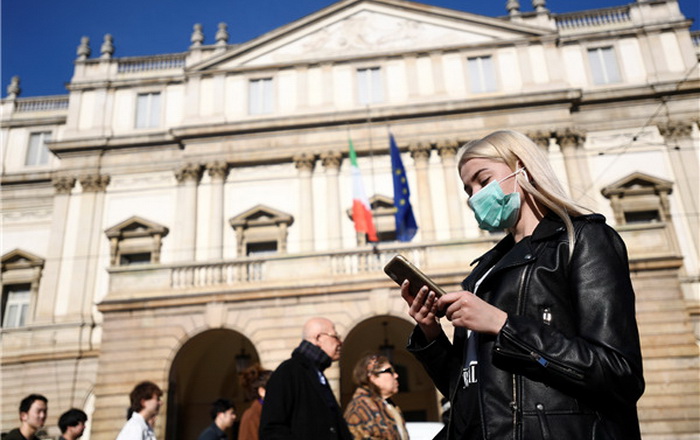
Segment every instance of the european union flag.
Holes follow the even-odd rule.
[[[389,135],[394,193],[394,203],[397,209],[395,216],[396,230],[396,235],[398,240],[404,242],[409,242],[415,235],[418,228],[409,199],[410,193],[404,167],[401,158],[399,150],[392,134]]]

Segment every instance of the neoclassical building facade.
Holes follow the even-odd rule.
[[[352,395],[351,370],[362,353],[380,350],[391,355],[403,379],[396,400],[410,421],[439,421],[441,396],[404,347],[412,325],[396,286],[380,269],[391,256],[401,252],[448,289],[457,287],[474,260],[502,237],[480,231],[466,205],[455,166],[459,145],[500,128],[526,132],[544,149],[573,198],[605,216],[626,240],[635,289],[647,387],[639,405],[644,440],[691,439],[700,434],[700,365],[695,321],[700,313],[699,39],[674,0],[642,0],[612,8],[560,14],[533,0],[533,12],[522,11],[518,1],[508,1],[506,15],[495,18],[399,0],[343,0],[245,43],[231,44],[224,23],[208,45],[202,27],[195,24],[190,47],[179,53],[116,58],[113,37],[107,34],[95,56],[87,38],[81,40],[67,95],[23,98],[19,79],[13,79],[2,102],[2,200],[1,431],[17,426],[17,404],[24,395],[37,391],[50,398],[49,436],[56,437],[55,417],[70,406],[82,408],[91,416],[87,439],[112,440],[124,422],[130,389],[140,380],[153,380],[165,390],[164,405],[155,425],[158,439],[193,439],[208,423],[208,404],[219,396],[234,399],[240,411],[246,407],[237,372],[254,361],[273,369],[298,345],[302,323],[319,314],[333,320],[345,340],[342,360],[327,373],[343,406]],[[392,132],[402,153],[419,230],[411,243],[396,242],[388,134]],[[381,240],[374,246],[355,232],[351,218],[352,188],[348,141],[352,139]]]

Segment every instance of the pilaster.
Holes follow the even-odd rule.
[[[429,169],[429,161],[431,153],[431,145],[427,143],[417,143],[409,145],[409,149],[411,156],[414,160],[416,172],[419,215],[421,221],[419,230],[421,234],[423,241],[430,241],[435,239],[435,228],[433,216],[432,198],[430,188],[428,167]]]
[[[177,208],[175,226],[176,236],[180,238],[176,241],[175,258],[176,261],[194,261],[196,253],[197,203],[197,195],[198,185],[202,176],[202,167],[200,164],[190,163],[182,166],[175,172],[175,176],[178,183],[177,196]]]
[[[700,251],[700,205],[698,183],[700,179],[700,159],[697,148],[692,137],[692,121],[670,121],[658,126],[659,132],[664,138],[674,175],[678,193],[682,206],[681,211],[690,214],[680,221],[686,221],[697,255]]]
[[[71,176],[56,176],[51,180],[55,190],[47,255],[38,292],[38,299],[35,313],[34,322],[41,323],[48,323],[54,321],[56,298],[60,281],[60,276],[69,207],[71,193],[75,185],[76,179]]]
[[[209,222],[208,250],[207,254],[210,259],[221,259],[223,255],[224,208],[224,184],[229,171],[229,166],[227,162],[223,161],[214,161],[206,164],[206,168],[210,178],[211,201],[210,206],[210,211],[208,216]]]
[[[321,160],[322,164],[325,169],[326,179],[326,197],[328,233],[328,241],[330,249],[339,249],[342,245],[342,231],[340,199],[338,177],[339,179],[339,171],[342,160],[342,154],[338,151],[328,151],[321,154]]]
[[[95,284],[98,271],[97,267],[99,256],[99,245],[102,239],[101,225],[103,216],[105,191],[110,182],[110,176],[96,173],[82,175],[78,177],[82,190],[79,199],[80,206],[78,213],[75,251],[72,257],[71,281],[68,289],[59,288],[56,303],[56,314],[78,317],[84,322],[90,322],[94,300]]]
[[[443,141],[437,145],[438,152],[442,160],[443,170],[447,200],[447,210],[450,234],[450,238],[458,238],[463,236],[463,203],[461,203],[461,198],[458,189],[462,187],[461,182],[458,181],[458,173],[456,161],[456,153],[458,149],[458,143],[454,141]]]
[[[569,128],[555,132],[555,137],[561,149],[568,178],[570,195],[574,201],[580,202],[589,208],[595,209],[591,202],[593,198],[587,198],[587,193],[592,187],[590,173],[588,167],[587,158],[583,151],[583,144],[585,141],[585,134],[579,130]]]
[[[316,157],[310,153],[300,153],[292,158],[299,173],[300,185],[300,226],[301,236],[300,251],[314,251],[314,230],[313,207],[312,173],[315,165]]]

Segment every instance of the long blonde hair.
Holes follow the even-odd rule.
[[[569,241],[569,257],[573,252],[575,241],[573,224],[570,217],[590,213],[591,210],[578,204],[567,195],[556,176],[543,151],[528,137],[516,131],[510,130],[498,130],[478,140],[471,141],[462,147],[458,164],[458,173],[468,160],[476,158],[488,159],[504,163],[515,171],[519,165],[525,168],[526,173],[518,173],[515,177],[520,186],[537,201],[555,213],[565,224]]]

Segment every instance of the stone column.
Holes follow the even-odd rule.
[[[409,146],[410,155],[414,160],[416,172],[417,188],[418,204],[420,221],[419,230],[423,241],[430,241],[435,239],[435,227],[433,215],[432,198],[430,189],[428,168],[431,151],[431,145],[427,143],[416,143]]]
[[[293,159],[296,167],[299,171],[300,189],[300,235],[300,251],[314,251],[314,233],[312,175],[316,160],[315,155],[308,153],[297,154]]]
[[[55,190],[49,239],[45,263],[40,284],[35,311],[34,323],[45,323],[52,322],[54,317],[56,300],[58,289],[64,245],[71,192],[75,185],[76,178],[68,176],[56,176],[52,182]]]
[[[682,206],[681,211],[689,214],[685,217],[696,249],[700,249],[700,202],[698,195],[698,182],[700,182],[700,160],[697,149],[693,146],[692,131],[692,123],[687,121],[672,121],[658,126],[660,133],[665,139],[671,164],[673,169],[677,191]]]
[[[439,154],[442,160],[445,188],[447,203],[447,212],[450,232],[449,238],[458,238],[463,236],[463,220],[462,216],[463,208],[462,198],[460,196],[459,189],[464,187],[460,181],[455,157],[458,149],[458,143],[451,141],[444,141],[437,146]]]
[[[59,288],[56,303],[56,315],[80,316],[85,320],[89,320],[95,300],[94,296],[100,243],[103,239],[102,222],[104,207],[105,190],[110,181],[110,175],[94,174],[82,175],[78,178],[82,188],[76,228],[78,232],[75,252],[72,256],[71,280],[68,284],[68,289]]]
[[[207,254],[210,260],[221,260],[223,256],[224,207],[224,185],[229,169],[228,163],[224,161],[215,161],[207,164],[206,167],[210,177],[211,201],[209,215],[208,235]]]
[[[582,147],[585,140],[585,135],[579,130],[567,129],[556,132],[555,137],[561,149],[567,174],[569,186],[569,191],[572,199],[591,209],[595,209],[595,206],[591,206],[594,199],[586,197],[586,192],[591,190],[591,177],[588,169],[587,158],[584,153]]]
[[[329,249],[339,249],[342,245],[342,234],[341,211],[338,179],[339,175],[339,170],[342,160],[342,154],[338,151],[328,151],[321,155],[322,164],[325,168],[326,180],[326,210],[327,216]]]
[[[177,208],[175,226],[176,235],[180,238],[176,241],[175,257],[175,261],[194,261],[196,254],[197,210],[197,193],[198,185],[202,175],[202,168],[200,164],[190,163],[183,166],[175,172],[175,176],[179,184],[177,192]]]

